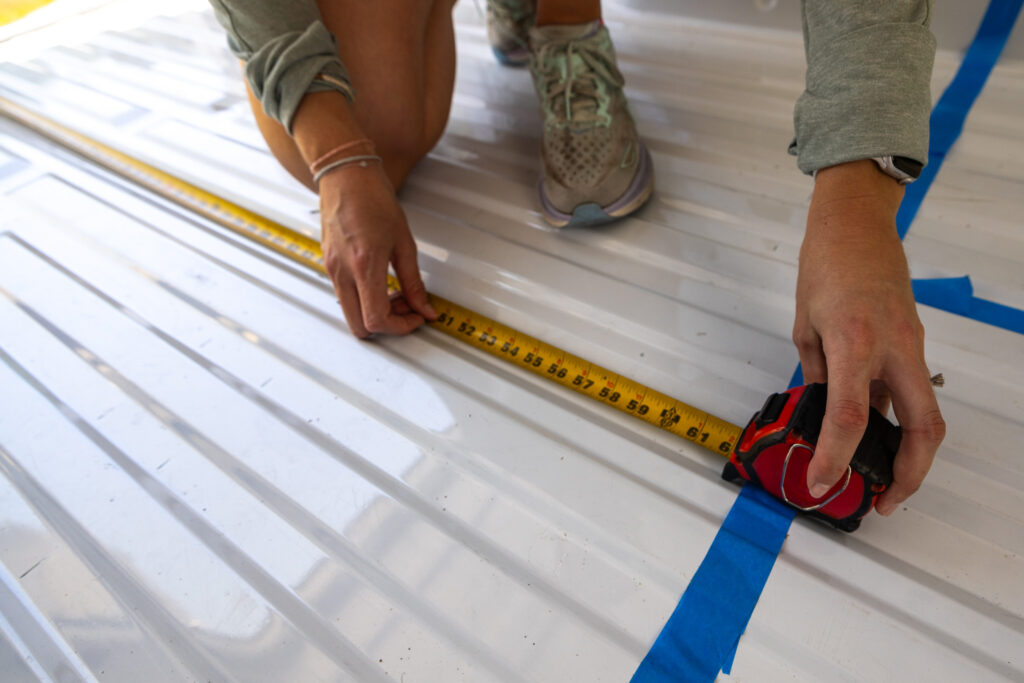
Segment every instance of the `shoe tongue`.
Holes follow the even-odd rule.
[[[602,25],[600,20],[578,24],[558,24],[532,27],[530,31],[532,40],[541,44],[549,42],[566,42],[590,37],[599,31]]]

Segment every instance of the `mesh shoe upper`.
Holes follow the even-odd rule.
[[[531,68],[544,119],[542,154],[545,168],[543,191],[559,210],[571,213],[574,207],[587,201],[603,206],[610,204],[626,191],[636,172],[640,148],[635,126],[622,91],[624,80],[616,65],[614,50],[607,30],[597,22],[582,25],[534,27],[531,31],[532,54]]]

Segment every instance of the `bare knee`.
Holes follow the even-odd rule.
[[[425,156],[436,146],[443,134],[447,126],[450,109],[450,94],[448,100],[435,107],[427,112],[424,131],[423,135],[424,139],[424,149],[423,156]]]
[[[400,187],[406,176],[436,145],[445,131],[450,113],[452,85],[443,81],[437,89],[428,88],[426,94],[392,97],[383,107],[380,99],[375,102],[374,115],[367,117],[367,121],[372,121],[370,135],[395,185],[396,191]]]
[[[382,158],[385,169],[396,190],[400,188],[409,172],[427,155],[440,135],[427,128],[421,102],[417,106],[409,106],[399,105],[394,108],[393,114],[377,120],[370,137],[374,140],[378,155]]]

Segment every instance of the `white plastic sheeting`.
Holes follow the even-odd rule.
[[[628,681],[696,569],[736,494],[714,455],[485,357],[434,331],[364,343],[348,336],[327,282],[104,173],[7,121],[0,121],[0,666],[4,680],[219,681]],[[451,123],[438,149],[416,169],[402,195],[430,290],[740,424],[771,392],[786,386],[797,360],[789,340],[797,254],[810,186],[785,153],[804,63],[799,37],[606,7],[633,109],[656,166],[657,194],[637,217],[600,229],[547,230],[535,209],[539,118],[528,74],[495,65],[473,4],[458,7],[459,72]],[[738,652],[731,679],[751,681],[1020,680],[1024,675],[1024,462],[1021,458],[1024,337],[922,306],[930,366],[947,377],[939,397],[950,431],[925,487],[888,521],[873,515],[854,536],[796,521]],[[275,166],[251,121],[236,68],[210,15],[152,19],[140,28],[86,37],[0,66],[0,93],[289,225],[316,234],[315,199]],[[1024,65],[999,66],[906,240],[914,276],[972,275],[978,296],[1023,307]],[[958,59],[939,53],[935,93],[950,79]]]

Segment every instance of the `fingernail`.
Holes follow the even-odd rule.
[[[821,483],[815,483],[810,489],[811,496],[817,499],[822,497],[828,492],[831,487],[827,484]]]
[[[438,317],[438,314],[432,305],[428,301],[425,306],[426,311],[431,318],[435,318]]]
[[[875,507],[879,514],[887,517],[890,516],[895,509],[895,506],[891,505],[886,505],[880,504]]]

